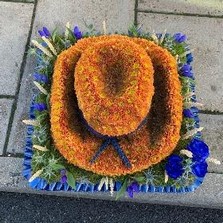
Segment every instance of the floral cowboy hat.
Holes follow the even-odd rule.
[[[143,170],[159,162],[172,153],[176,146],[180,137],[180,132],[183,108],[182,104],[181,87],[175,58],[165,49],[148,40],[118,35],[106,35],[102,36],[86,38],[78,41],[75,45],[64,51],[58,57],[54,69],[50,103],[51,107],[51,128],[54,141],[61,154],[71,163],[79,167],[101,175],[112,176],[126,175]]]
[[[182,192],[193,191],[202,183],[207,170],[207,161],[219,164],[218,160],[209,157],[209,149],[202,139],[197,107],[202,105],[196,101],[194,76],[191,65],[193,58],[184,34],[178,33],[172,35],[166,32],[162,34],[146,33],[134,26],[130,27],[127,34],[107,34],[104,26],[104,34],[96,32],[90,25],[89,32],[81,32],[77,26],[72,31],[67,23],[65,33],[59,34],[55,29],[52,33],[45,27],[39,31],[41,38],[32,41],[33,45],[29,51],[37,57],[37,65],[33,74],[35,86],[40,90],[34,93],[30,108],[30,120],[23,120],[27,125],[27,132],[23,174],[29,181],[30,186],[37,189],[52,190],[96,191],[118,191],[117,198],[127,190],[131,198],[136,191],[151,192]]]

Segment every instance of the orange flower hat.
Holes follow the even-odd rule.
[[[51,129],[54,142],[61,154],[71,163],[79,167],[101,175],[116,176],[131,174],[146,169],[152,165],[156,164],[171,154],[175,148],[180,138],[183,105],[181,93],[181,86],[177,69],[177,63],[174,57],[165,49],[148,40],[118,35],[107,35],[109,36],[90,37],[79,40],[75,45],[64,51],[58,57],[54,68],[53,81],[51,92]]]

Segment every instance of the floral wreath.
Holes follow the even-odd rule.
[[[195,90],[195,80],[191,65],[193,57],[186,41],[186,37],[183,33],[170,34],[165,32],[161,34],[147,33],[134,26],[130,27],[127,34],[106,35],[106,29],[104,24],[104,33],[97,32],[92,25],[87,26],[89,32],[81,32],[77,25],[72,31],[68,22],[64,34],[59,34],[56,29],[52,33],[45,27],[38,31],[41,38],[32,41],[33,45],[29,52],[37,57],[37,64],[33,76],[35,85],[39,90],[38,94],[33,95],[30,108],[29,119],[23,121],[27,126],[27,132],[23,174],[32,188],[44,190],[85,191],[104,191],[117,192],[117,199],[127,192],[131,198],[134,192],[184,192],[193,191],[202,183],[207,171],[207,160],[219,164],[218,160],[209,157],[209,149],[202,139],[201,132],[203,128],[199,126],[198,107],[202,105],[196,101]],[[150,147],[146,146],[151,138]],[[147,132],[147,124],[151,130]]]

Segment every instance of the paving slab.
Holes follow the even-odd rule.
[[[120,0],[122,1],[114,0],[107,1],[97,0],[84,0],[80,1],[72,0],[60,0],[59,4],[54,0],[38,0],[36,15],[33,31],[36,35],[38,29],[46,25],[51,30],[57,27],[61,30],[64,30],[65,23],[70,22],[71,26],[78,25],[83,30],[87,30],[84,24],[84,20],[88,24],[94,24],[94,26],[97,30],[102,31],[102,23],[105,19],[107,26],[107,31],[110,32],[118,31],[122,31],[126,32],[128,27],[134,22],[134,10],[135,0]]]
[[[35,89],[34,87],[32,74],[34,70],[35,65],[35,61],[33,57],[28,57],[22,80],[21,83],[20,92],[18,98],[17,107],[15,113],[13,122],[10,136],[7,151],[9,153],[15,154],[16,153],[23,153],[25,144],[26,127],[24,123],[22,123],[22,120],[30,118],[28,116],[30,104],[33,93]]]
[[[79,24],[85,30],[83,22],[85,18],[87,22],[96,24],[96,26],[100,31],[103,20],[107,20],[107,25],[108,31],[112,31],[117,30],[126,31],[131,23],[133,23],[134,17],[134,0],[125,0],[121,1],[113,0],[109,2],[94,0],[90,1],[87,0],[79,2],[74,0],[68,1],[62,0],[59,4],[52,0],[39,0],[38,2],[36,15],[33,28],[33,38],[35,38],[38,28],[45,26],[52,30],[57,26],[59,29],[63,29],[64,25],[69,21],[74,24]],[[33,73],[35,65],[33,58],[28,58],[22,80],[21,85],[15,117],[13,123],[10,137],[7,151],[10,153],[23,153],[25,132],[25,127],[22,123],[22,119],[27,119],[29,105],[32,93],[32,87],[33,87],[31,74]],[[119,13],[121,9],[122,13]]]
[[[162,12],[181,13],[188,13],[201,15],[222,16],[223,14],[223,1],[221,0],[201,0],[203,1],[195,0],[145,0],[139,0],[138,7],[139,10],[143,10],[156,11]]]
[[[19,182],[24,182],[24,179],[22,175],[21,176],[22,168],[22,159],[20,158],[2,157],[0,157],[0,186],[1,184],[0,188],[5,188],[5,189],[13,187],[20,187],[21,183]]]
[[[0,2],[0,53],[1,51],[0,58],[0,71],[1,69],[0,76],[0,94],[7,95],[14,95],[16,91],[17,83],[20,73],[20,68],[22,61],[29,31],[32,16],[33,8],[33,4],[17,3],[4,2]]]
[[[158,204],[165,204],[187,206],[193,206],[219,208],[223,208],[223,174],[208,173],[203,184],[196,191],[192,193],[178,194],[172,194],[150,193],[143,193],[135,194],[134,199],[131,199],[126,196],[119,201],[128,201],[145,203]],[[22,169],[22,165],[23,159],[20,158],[0,157],[0,191],[41,194],[61,196],[89,198],[94,199],[115,200],[115,193],[113,197],[108,193],[96,192],[98,193],[86,193],[80,192],[76,193],[72,192],[59,192],[39,191],[29,188],[27,181],[22,177],[20,173]]]
[[[188,41],[191,49],[194,49],[194,61],[192,65],[195,74],[197,85],[197,95],[200,102],[204,104],[203,110],[219,111],[223,112],[223,103],[219,103],[223,100],[223,75],[222,71],[223,65],[223,48],[221,47],[223,43],[223,39],[222,35],[223,29],[223,19],[210,18],[202,17],[184,16],[176,15],[165,15],[150,13],[138,13],[138,20],[139,24],[143,24],[143,29],[151,32],[155,29],[155,32],[163,32],[166,28],[169,33],[181,32],[185,33],[188,37]]]
[[[18,2],[23,3],[34,3],[34,0],[2,0],[4,1],[11,2],[15,2],[18,3],[16,2],[20,3]]]
[[[2,155],[4,147],[6,134],[7,132],[9,120],[10,115],[13,101],[12,99],[0,99],[0,155]]]
[[[223,173],[223,115],[210,115],[200,114],[201,123],[200,123],[204,128],[203,132],[203,136],[205,141],[208,145],[210,149],[210,157],[217,158],[220,162],[221,160],[221,165],[216,165],[212,163],[208,163],[208,168],[209,172],[222,173]]]

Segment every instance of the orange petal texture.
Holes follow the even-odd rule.
[[[136,130],[140,124],[146,117],[149,112],[154,92],[153,81],[153,67],[150,58],[144,49],[140,45],[128,40],[124,41],[117,39],[109,39],[104,41],[100,41],[87,48],[82,54],[76,65],[74,78],[75,82],[75,91],[77,98],[79,107],[83,113],[84,117],[89,125],[95,130],[103,135],[114,136],[126,135]]]
[[[51,129],[54,142],[57,148],[64,157],[72,164],[100,175],[111,176],[117,176],[129,174],[144,170],[153,165],[158,163],[171,154],[175,148],[180,138],[180,131],[182,119],[182,112],[183,106],[182,102],[181,87],[175,58],[165,49],[148,40],[139,38],[134,38],[118,35],[103,36],[85,38],[78,41],[75,45],[64,51],[59,55],[55,64],[51,92],[50,105],[51,103]],[[75,83],[75,74],[82,71],[75,69],[83,66],[84,56],[85,52],[91,51],[89,55],[94,51],[94,45],[98,44],[102,46],[106,41],[117,42],[117,46],[123,42],[131,43],[132,46],[139,45],[135,49],[143,49],[136,55],[136,59],[129,57],[125,57],[127,61],[146,61],[147,65],[140,64],[140,66],[148,66],[148,71],[154,70],[153,79],[149,79],[144,83],[149,83],[147,92],[143,81],[138,86],[138,95],[145,97],[145,105],[141,100],[135,104],[144,108],[150,109],[145,122],[138,128],[134,131],[128,134],[118,136],[119,143],[124,152],[132,165],[132,168],[126,168],[119,156],[111,145],[100,155],[93,165],[89,162],[104,140],[97,137],[88,130],[81,120],[79,107],[84,102],[80,101],[76,94],[76,90],[85,91],[92,104],[92,107],[103,106],[103,100],[97,102],[94,99],[96,93],[100,95],[103,91],[106,97],[110,96],[115,98],[118,93],[111,88],[105,89],[106,79],[97,82],[97,78],[92,82],[92,86],[83,81],[83,90],[80,82]],[[108,73],[106,65],[113,64],[112,60],[107,62],[103,71],[99,66],[103,62],[99,61],[96,65],[97,69],[101,72],[100,75]],[[123,65],[123,70],[130,75],[133,68]],[[137,119],[126,116],[122,116],[129,122],[129,126],[131,126],[131,121]],[[138,72],[138,76],[133,80],[139,80],[146,77],[142,77],[143,71]],[[120,88],[120,92],[125,92],[125,87],[130,83],[124,83]],[[85,107],[86,118],[88,113],[92,109],[89,107]],[[93,86],[102,88],[92,92]],[[138,111],[133,114],[132,110],[132,116],[140,114],[145,114]],[[151,105],[149,102],[148,95],[152,95]],[[130,107],[126,106],[126,110],[134,108],[131,104]],[[124,77],[126,81],[131,80],[131,78]],[[149,62],[151,60],[153,68],[151,68]],[[122,134],[116,128],[115,132]],[[118,49],[116,52],[122,58],[119,53]],[[124,56],[126,51],[123,48]],[[87,67],[86,71],[92,68]],[[148,77],[152,73],[147,73]],[[145,57],[145,51],[148,57]],[[154,85],[154,94],[152,92]],[[110,131],[108,127],[106,131]],[[109,117],[104,117],[105,120]]]

